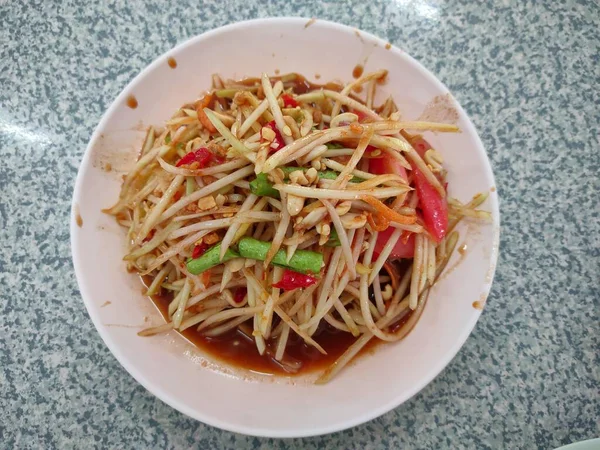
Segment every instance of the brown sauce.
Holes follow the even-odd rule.
[[[316,22],[317,19],[313,17],[313,18],[310,19],[304,26],[305,29],[309,27],[311,25]]]
[[[195,327],[191,327],[180,333],[188,341],[213,358],[227,364],[260,373],[286,375],[296,375],[324,369],[335,361],[356,339],[351,334],[337,330],[327,324],[319,328],[313,337],[326,351],[328,355],[323,355],[313,347],[304,343],[303,339],[291,330],[285,352],[286,359],[300,361],[302,365],[298,373],[291,373],[287,371],[271,357],[259,354],[255,343],[238,330],[232,330],[218,337],[207,337],[197,331]],[[168,314],[168,306],[173,296],[152,296],[153,302],[166,321]],[[275,353],[277,339],[267,341],[267,346],[271,353]],[[368,345],[363,351],[373,347]],[[251,320],[247,323],[251,325]]]
[[[169,57],[167,61],[168,64],[170,68],[175,69],[177,66],[177,62],[174,57]]]
[[[75,205],[74,210],[75,215],[75,219],[77,226],[81,228],[83,225],[83,220],[80,213],[78,205]]]
[[[365,68],[361,65],[359,64],[355,66],[352,72],[352,76],[355,78],[359,78],[362,76],[364,69]]]
[[[131,95],[127,97],[126,102],[127,106],[132,109],[136,109],[138,106],[138,102],[135,96]]]
[[[303,374],[325,369],[341,356],[357,339],[350,334],[336,329],[324,322],[312,337],[326,350],[327,355],[322,354],[312,346],[308,345],[294,332],[290,331],[288,342],[286,347],[284,360],[300,362],[302,367],[295,373],[291,373],[268,355],[259,355],[255,342],[242,332],[237,330],[232,330],[217,337],[207,337],[197,331],[195,327],[191,327],[179,333],[189,342],[213,358],[228,365],[245,369],[264,374],[274,374],[291,376]],[[151,296],[152,301],[159,311],[164,319],[168,320],[168,306],[172,299],[172,295]],[[378,339],[373,339],[360,351],[359,355],[371,353],[382,342]],[[391,332],[396,332],[408,321],[412,314],[412,310],[389,328]],[[267,342],[268,353],[275,354],[277,343],[277,338]],[[248,320],[247,325],[252,327],[252,321]]]

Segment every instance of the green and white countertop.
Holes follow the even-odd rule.
[[[0,297],[0,448],[25,448],[376,449],[397,448],[548,449],[600,435],[600,8],[597,0],[541,1],[351,0],[344,2],[306,0],[240,1],[37,1],[0,1]],[[346,431],[320,437],[290,440],[261,439],[234,434],[203,425],[168,407],[140,386],[118,363],[98,336],[80,298],[71,262],[69,238],[70,201],[76,173],[87,142],[105,110],[125,85],[151,61],[178,43],[207,30],[235,21],[268,16],[316,17],[344,23],[378,35],[411,54],[448,86],[476,125],[494,168],[501,205],[501,246],[495,281],[483,314],[470,338],[449,366],[417,396],[378,419]]]

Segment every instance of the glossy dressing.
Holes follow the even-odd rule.
[[[295,373],[290,372],[268,355],[260,355],[254,342],[238,330],[232,330],[218,337],[207,337],[198,332],[195,327],[191,327],[179,333],[191,343],[215,359],[232,366],[250,370],[255,372],[267,374],[294,375],[305,373],[325,368],[336,360],[356,339],[349,333],[339,331],[327,324],[319,328],[313,337],[327,352],[325,356],[313,347],[308,345],[297,335],[291,330],[286,348],[284,361],[301,362],[301,368]],[[166,321],[168,318],[168,306],[173,296],[153,296],[152,300]],[[276,339],[267,342],[268,352],[274,355],[277,343]],[[251,327],[251,321],[247,322]]]

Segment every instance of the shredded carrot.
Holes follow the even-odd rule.
[[[385,205],[384,203],[372,196],[366,195],[361,195],[360,198],[367,203],[375,208],[379,214],[389,220],[389,221],[404,224],[411,224],[415,223],[417,219],[416,216],[408,216],[402,215],[393,210]]]
[[[385,216],[379,215],[374,215],[368,212],[367,217],[368,222],[374,232],[375,231],[380,232],[386,230],[389,226],[389,220]]]
[[[217,130],[209,119],[204,111],[204,107],[205,108],[209,107],[212,102],[212,94],[208,94],[201,99],[198,106],[196,110],[199,120],[206,130],[207,129],[210,133],[216,133]]]

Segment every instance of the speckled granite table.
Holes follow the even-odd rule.
[[[598,200],[600,164],[600,8],[596,0],[545,2],[411,0],[327,2],[274,0],[263,6],[257,1],[92,1],[0,1],[0,241],[0,448],[308,448],[548,448],[600,435],[600,204]],[[239,436],[200,424],[169,408],[139,386],[117,363],[96,333],[80,299],[70,259],[68,221],[72,186],[84,148],[103,111],[129,80],[158,55],[191,36],[232,21],[274,15],[315,16],[343,22],[380,35],[411,53],[448,85],[475,122],[492,161],[502,202],[501,253],[496,280],[484,314],[470,339],[447,369],[415,398],[381,418],[342,433],[310,439],[278,441]]]

